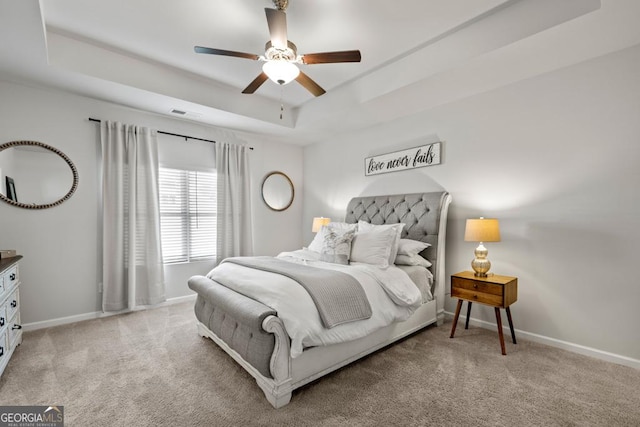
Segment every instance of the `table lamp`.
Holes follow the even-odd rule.
[[[474,250],[475,258],[471,263],[471,265],[476,277],[487,277],[487,272],[490,270],[491,264],[487,258],[488,250],[484,247],[483,242],[497,242],[501,240],[500,236],[499,223],[497,219],[485,218],[481,217],[478,219],[467,219],[465,230],[465,241],[479,242],[479,246]]]
[[[323,225],[325,225],[329,224],[331,220],[330,218],[322,217],[314,217],[312,225],[312,232],[317,233]]]

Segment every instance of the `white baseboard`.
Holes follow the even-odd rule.
[[[635,368],[640,370],[640,360],[576,344],[520,330],[514,328],[517,339],[523,338],[530,341],[536,342],[558,348],[610,362]],[[470,325],[481,327],[485,329],[496,330],[496,324],[471,317],[469,320]],[[510,337],[510,332],[509,328],[503,325],[503,331],[506,337]],[[444,311],[447,318],[452,320],[455,313]],[[466,320],[466,316],[460,314],[459,319],[460,324]]]
[[[580,354],[638,369],[640,369],[640,360],[560,340],[517,329],[514,330],[517,332],[517,338],[521,338]],[[197,294],[193,294],[179,297],[171,298],[160,304],[153,306],[146,306],[130,310],[125,310],[117,312],[93,312],[42,321],[23,324],[23,331],[29,331],[67,324],[74,323],[80,321],[107,317],[132,311],[136,311],[167,306],[184,302],[195,301]],[[472,325],[492,330],[496,329],[495,323],[472,318],[468,321]],[[506,337],[510,337],[510,332],[508,327],[502,326]],[[448,319],[453,319],[455,313],[444,311]],[[459,322],[463,322],[467,319],[465,315],[459,315]]]
[[[123,310],[116,312],[92,312],[76,315],[53,319],[23,324],[22,327],[23,331],[28,331],[40,329],[67,324],[73,323],[81,321],[106,317],[130,312],[162,307],[189,301],[195,301],[197,295],[195,294],[172,298],[171,298],[164,302],[153,306],[143,306],[130,310]]]

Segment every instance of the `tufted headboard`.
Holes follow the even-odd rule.
[[[446,226],[448,207],[451,201],[451,197],[447,191],[436,192],[360,197],[353,198],[348,204],[345,219],[346,223],[356,223],[360,220],[376,225],[400,223],[406,223],[401,237],[422,241],[432,245],[420,254],[433,263],[431,270],[435,279],[435,295],[437,300],[438,316],[444,309],[445,269],[444,265],[445,255]]]

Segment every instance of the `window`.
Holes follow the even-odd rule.
[[[161,167],[159,171],[159,183],[161,232],[163,259],[164,264],[195,261],[214,258],[216,251],[216,244],[217,222],[216,218],[217,200],[216,195],[217,181],[215,172],[206,172],[165,168]]]

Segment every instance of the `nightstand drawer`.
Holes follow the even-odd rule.
[[[503,296],[489,293],[485,293],[474,290],[470,290],[458,287],[452,287],[451,296],[474,302],[477,302],[494,306],[502,306],[503,302]]]
[[[452,291],[456,288],[467,290],[475,292],[483,293],[495,295],[502,297],[504,288],[502,285],[487,283],[483,283],[473,280],[462,279],[454,276],[452,279]]]

